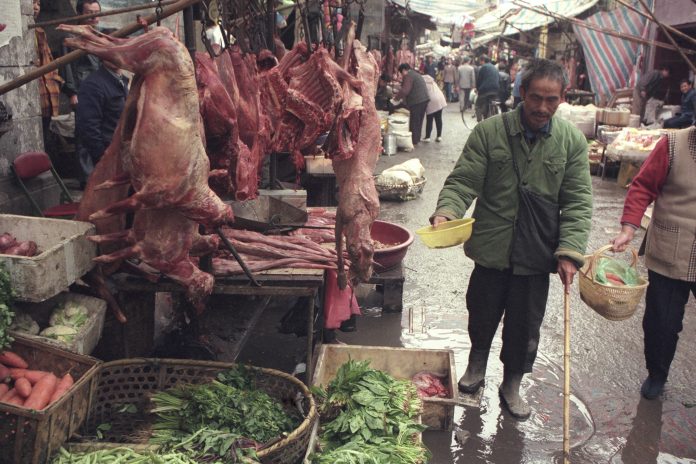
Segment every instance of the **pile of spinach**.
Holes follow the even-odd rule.
[[[12,301],[15,297],[11,284],[10,274],[6,269],[4,264],[0,263],[0,352],[8,348],[13,341],[13,339],[9,333],[9,329],[12,324],[15,315],[12,309]]]
[[[385,372],[370,368],[369,361],[358,362],[351,360],[340,367],[335,377],[325,389],[315,388],[314,393],[320,404],[319,408],[322,425],[320,440],[322,452],[312,458],[315,464],[363,463],[386,464],[424,464],[429,458],[429,453],[419,440],[419,434],[426,428],[417,421],[422,405],[415,386],[409,381],[396,380]]]
[[[232,462],[239,462],[246,458],[255,456],[255,450],[263,444],[282,437],[297,427],[302,419],[299,413],[288,409],[264,392],[256,388],[250,369],[241,366],[218,374],[217,379],[205,384],[182,384],[165,391],[155,393],[150,397],[153,404],[151,412],[157,416],[153,424],[153,435],[150,441],[167,449],[182,451],[196,458],[216,456],[223,457]]]

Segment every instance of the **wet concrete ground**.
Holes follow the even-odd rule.
[[[632,319],[613,323],[598,315],[581,301],[575,283],[571,303],[571,411],[571,463],[696,463],[696,384],[692,376],[696,374],[696,303],[692,297],[687,307],[682,335],[665,393],[661,399],[653,401],[641,400],[639,389],[645,375],[641,322],[644,309],[642,304]],[[563,398],[563,296],[560,281],[553,276],[537,361],[533,373],[524,380],[523,389],[533,409],[532,417],[526,422],[517,422],[500,409],[497,389],[502,377],[502,366],[497,355],[500,348],[500,332],[496,337],[489,362],[486,384],[478,407],[458,407],[455,412],[456,432],[427,432],[424,440],[433,453],[432,463],[539,463],[562,462]],[[338,335],[339,340],[351,344],[382,345],[454,349],[458,377],[464,372],[469,349],[464,298],[473,262],[466,257],[460,247],[438,250],[429,250],[416,239],[405,259],[404,313],[400,314],[382,314],[370,308],[371,294],[365,301],[365,316],[358,319],[358,332]],[[422,143],[412,152],[379,158],[378,171],[417,156],[426,168],[427,183],[421,197],[407,202],[383,202],[380,219],[400,223],[412,231],[427,224],[442,184],[459,156],[470,131],[463,125],[456,104],[451,104],[444,112],[443,142]],[[617,232],[625,192],[613,179],[601,180],[593,175],[594,199],[593,226],[588,250],[595,250],[608,242]],[[409,312],[413,313],[413,327],[409,329]],[[633,244],[638,247],[642,232]]]

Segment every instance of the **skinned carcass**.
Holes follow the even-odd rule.
[[[347,50],[345,65],[347,69],[352,70],[362,83],[360,91],[361,105],[359,112],[355,105],[351,106],[346,102],[348,113],[347,117],[342,114],[334,129],[335,137],[329,148],[329,152],[336,155],[332,160],[338,188],[338,207],[336,217],[336,246],[339,260],[338,273],[338,283],[341,290],[347,286],[347,279],[341,262],[343,239],[344,235],[348,255],[351,261],[350,271],[352,276],[366,283],[371,278],[374,247],[370,232],[372,224],[379,214],[379,201],[373,178],[374,169],[381,149],[381,127],[374,100],[379,74],[379,67],[372,56],[358,40],[353,40],[351,49]],[[352,150],[346,151],[346,141],[350,141]]]
[[[197,90],[192,62],[187,50],[166,28],[157,27],[142,35],[127,39],[116,39],[100,33],[88,26],[74,26],[60,25],[59,29],[76,35],[65,41],[68,46],[84,50],[135,74],[120,122],[111,145],[95,170],[98,176],[90,178],[86,193],[86,206],[80,210],[80,217],[87,216],[97,224],[99,235],[93,239],[107,246],[125,242],[126,247],[108,253],[103,245],[98,262],[108,263],[127,258],[139,258],[143,268],[155,269],[187,287],[187,294],[200,312],[203,308],[203,300],[212,289],[212,277],[196,268],[188,255],[193,248],[205,248],[217,243],[209,237],[199,237],[198,226],[215,227],[232,221],[232,211],[208,186],[210,167],[202,141]],[[132,231],[122,231],[122,213],[135,211]],[[125,193],[130,185],[135,192],[128,198]],[[105,199],[98,198],[102,192],[108,193]],[[108,228],[98,226],[108,220]],[[105,168],[99,169],[104,161],[108,162]]]

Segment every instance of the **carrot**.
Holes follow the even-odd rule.
[[[0,362],[6,366],[20,368],[28,368],[28,364],[25,360],[15,353],[10,351],[5,351],[0,353]]]
[[[32,390],[32,386],[30,382],[25,378],[20,378],[15,381],[15,388],[21,397],[24,399],[28,398],[30,395]]]
[[[34,386],[30,395],[26,400],[24,406],[30,409],[40,410],[46,407],[56,388],[58,381],[56,375],[49,373],[42,377]]]
[[[9,391],[9,385],[8,385],[5,383],[0,383],[0,397],[1,399],[3,395]]]
[[[40,379],[49,372],[44,371],[34,370],[15,368],[11,368],[10,373],[11,377],[16,381],[20,378],[26,378],[33,385],[37,383]]]
[[[18,394],[14,388],[12,388],[10,389],[0,397],[0,402],[7,402],[7,400]]]
[[[74,380],[68,372],[60,381],[57,386],[49,402],[51,404],[59,399],[71,388],[74,383]]]
[[[6,383],[8,378],[10,377],[10,369],[9,369],[5,366],[1,364],[0,365],[0,383]]]

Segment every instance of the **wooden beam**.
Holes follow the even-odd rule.
[[[75,50],[45,65],[31,71],[0,86],[0,95],[20,87],[43,75],[56,69],[61,66],[68,64],[88,54],[82,50]],[[202,0],[179,0],[175,3],[163,8],[160,19],[166,18],[179,12],[188,7],[200,2]],[[111,34],[112,37],[125,37],[143,28],[142,24],[136,22],[125,26]],[[157,22],[157,15],[153,14],[141,19],[150,24]]]
[[[639,10],[633,6],[625,0],[615,0],[630,10],[652,21],[654,21],[651,16]],[[696,44],[696,39],[688,35],[669,25],[665,25],[663,26],[673,33],[695,44]]]

